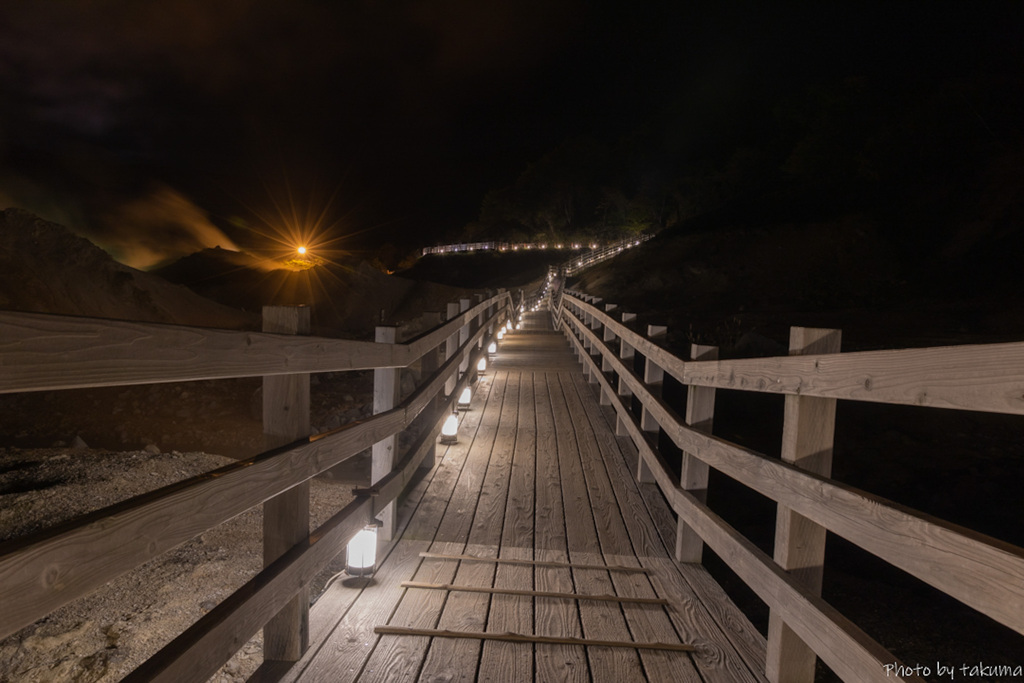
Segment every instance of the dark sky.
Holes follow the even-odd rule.
[[[365,248],[389,240],[426,245],[475,218],[485,191],[512,181],[525,165],[570,136],[591,135],[613,142],[673,99],[719,115],[754,99],[851,75],[911,80],[994,69],[1020,69],[1023,2],[734,2],[585,2],[581,0],[399,0],[394,2],[313,0],[5,0],[0,5],[0,206],[23,206],[84,233],[140,267],[212,243],[252,245],[293,217]]]

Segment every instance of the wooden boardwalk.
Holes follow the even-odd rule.
[[[400,501],[397,533],[369,586],[353,579],[333,584],[313,607],[310,620],[310,647],[304,658],[284,672],[284,681],[635,681],[763,681],[765,642],[700,565],[679,565],[671,559],[676,524],[656,486],[635,483],[636,453],[628,439],[615,438],[610,410],[600,407],[562,335],[551,330],[547,313],[528,314],[523,330],[506,337],[492,366],[476,384],[471,410],[463,414],[458,444],[439,448],[436,466]],[[694,652],[588,645],[533,643],[376,633],[381,626],[502,634],[506,633],[640,643],[693,644]],[[577,597],[556,597],[456,590],[451,587],[567,593]],[[587,595],[664,600],[666,604],[586,599]],[[428,588],[403,586],[407,581],[441,586]]]

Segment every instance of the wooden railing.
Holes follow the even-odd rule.
[[[394,343],[394,328],[378,328],[377,343],[293,335],[308,332],[308,308],[279,306],[264,311],[264,327],[278,332],[241,332],[26,313],[0,312],[0,393],[241,377],[264,376],[264,429],[277,446],[250,458],[91,513],[33,535],[0,543],[0,638],[42,618],[68,602],[88,594],[117,577],[257,505],[264,504],[264,569],[130,675],[127,680],[205,681],[262,627],[266,660],[295,660],[305,648],[308,630],[308,586],[317,573],[342,551],[348,540],[374,517],[383,517],[387,536],[388,510],[422,464],[431,462],[441,421],[461,387],[473,379],[475,360],[496,330],[513,312],[512,296],[504,291],[474,304],[468,298],[448,305],[447,322],[407,343]],[[309,373],[375,369],[374,415],[325,433],[308,435]],[[308,501],[302,505],[303,486],[313,477],[369,448],[373,449],[372,487],[357,491],[354,500],[309,535]],[[398,370],[420,361],[425,378],[412,394],[396,405]],[[396,458],[395,436],[423,412],[425,427],[404,454]]]
[[[609,259],[650,239],[652,235],[644,233],[636,236],[623,239],[601,247],[594,247],[589,251],[566,261],[559,266],[559,273],[564,276],[572,276],[591,266]]]
[[[820,597],[826,530],[844,538],[1019,633],[1024,634],[1024,549],[902,506],[830,479],[836,399],[1017,414],[1024,414],[1024,343],[839,353],[839,331],[793,328],[789,356],[719,361],[716,347],[693,346],[690,360],[679,359],[658,344],[666,328],[649,325],[646,336],[629,327],[636,316],[579,293],[566,293],[551,306],[556,326],[564,330],[591,381],[600,384],[601,402],[617,411],[618,433],[630,436],[639,453],[638,478],[656,482],[678,517],[677,560],[699,563],[704,542],[770,607],[767,670],[769,680],[789,682],[813,681],[816,655],[845,681],[917,680],[912,667],[898,668],[899,660]],[[781,461],[711,435],[716,388],[786,395]],[[709,468],[714,468],[778,503],[774,557],[767,555],[705,505]],[[660,396],[665,373],[687,387],[686,415],[680,417]],[[660,430],[683,452],[679,481],[657,445]],[[644,371],[634,370],[637,353],[644,358]],[[631,396],[643,406],[638,417],[633,413]]]

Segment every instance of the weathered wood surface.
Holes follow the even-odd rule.
[[[601,445],[611,446],[606,439],[597,440],[595,426],[590,417],[600,412],[590,391],[576,375],[563,376],[563,391],[576,433],[584,479],[595,519],[599,518],[597,511],[606,511],[597,527],[599,545],[604,561],[610,564],[641,564],[637,558],[664,556],[666,551],[649,522],[633,529],[637,532],[633,537],[628,533],[626,518],[645,512],[635,499],[628,496],[618,497],[610,479]],[[681,643],[665,610],[634,604],[623,604],[622,610],[628,630],[634,639],[646,641],[664,639],[666,633],[672,634],[673,641]],[[702,681],[691,658],[676,656],[663,652],[639,651],[645,676],[650,680]],[[655,593],[648,577],[640,574],[607,573],[616,594],[647,598],[655,597]]]
[[[684,362],[594,307],[570,297],[563,297],[563,311],[576,310],[598,318],[603,324],[613,326],[617,334],[683,384],[769,393],[789,394],[862,401],[1015,414],[1024,414],[1024,342],[923,348],[712,361]],[[585,326],[582,315],[574,315]]]
[[[836,399],[807,396],[786,395],[781,457],[783,461],[826,478],[831,476],[836,407]],[[774,562],[804,584],[809,593],[820,596],[823,582],[826,536],[826,529],[780,503],[777,508],[774,550]],[[773,680],[811,683],[815,679],[816,655],[785,623],[777,611],[770,614],[767,656],[768,675]],[[842,333],[838,330],[816,329],[793,327],[790,338],[790,354],[805,355],[811,353],[839,353]]]
[[[359,590],[336,584],[329,589],[314,607],[311,616],[311,635],[326,634],[287,675],[282,681],[309,680],[354,681],[362,677],[385,676],[389,671],[380,671],[381,662],[402,660],[406,651],[419,658],[426,647],[426,639],[415,642],[392,639],[383,643],[373,632],[374,626],[384,623],[393,615],[396,623],[427,627],[435,626],[438,606],[419,624],[415,619],[418,615],[402,600],[407,594],[399,585],[414,575],[418,581],[450,581],[454,575],[455,562],[424,561],[419,554],[432,549],[447,552],[454,550],[445,542],[435,542],[442,521],[451,509],[460,476],[465,466],[469,450],[469,443],[479,428],[481,411],[471,411],[460,428],[460,443],[443,448],[424,494],[391,553],[382,561],[371,585]],[[368,661],[381,648],[388,650],[387,655]]]
[[[267,452],[89,514],[32,536],[0,544],[0,585],[4,585],[4,609],[0,614],[0,637],[37,620],[68,601],[91,592],[95,588],[216,525],[295,486],[361,452],[380,440],[405,428],[425,408],[444,383],[444,374],[476,350],[471,346],[486,330],[480,329],[442,367],[433,379],[423,384],[398,407],[362,421]],[[380,481],[397,496],[396,479],[405,477],[409,472],[403,468]],[[383,505],[390,501],[380,495],[375,503]]]
[[[1024,602],[1024,549],[909,509],[882,498],[803,471],[750,450],[688,428],[668,406],[647,391],[641,380],[617,358],[609,356],[615,371],[650,410],[660,425],[678,447],[749,487],[852,542],[1017,631],[1024,634],[1024,612],[1018,608]],[[565,319],[581,334],[594,336],[590,329],[569,313]],[[663,491],[669,492],[676,486],[654,466],[655,476]]]
[[[679,671],[717,681],[714,672],[737,666],[735,680],[760,680],[756,675],[740,673],[745,665],[724,634],[683,579],[632,480],[612,475],[610,462],[622,472],[627,466],[592,391],[577,373],[531,369],[523,364],[503,368],[500,351],[465,419],[479,421],[475,429],[460,428],[459,443],[439,453],[434,479],[413,519],[378,572],[379,587],[366,588],[344,611],[329,637],[289,672],[286,681],[419,679],[534,680],[680,680]],[[692,653],[561,643],[517,642],[366,633],[370,625],[497,634],[511,632],[557,638],[592,638],[609,641],[688,643],[681,639],[677,613],[682,614],[699,649]],[[581,594],[598,593],[635,598],[669,598],[673,605],[635,604],[625,610],[617,604],[539,595],[509,595],[401,587],[402,580],[501,590]],[[431,495],[452,458],[459,460],[457,482],[449,472],[448,497]],[[413,562],[404,544],[415,545],[431,554]],[[678,588],[662,595],[658,586],[681,586],[690,591],[682,605]],[[400,581],[388,565],[402,558]],[[520,563],[455,559],[461,555]],[[607,571],[612,564],[646,571]],[[334,585],[329,594],[353,590]],[[324,614],[314,607],[314,621]],[[551,566],[548,561],[578,566]],[[665,563],[648,561],[647,553]]]
[[[263,377],[263,423],[265,448],[275,448],[308,436],[310,432],[310,378],[308,373]],[[308,481],[299,484],[266,501],[263,506],[263,553],[264,567],[268,566],[294,546],[308,539],[310,490]],[[263,660],[296,661],[308,646],[308,619],[309,591],[307,586],[303,586],[280,613],[274,616],[263,628]],[[263,311],[263,331],[272,333],[300,335],[309,335],[311,327],[311,310],[305,306],[264,306]]]
[[[212,676],[232,654],[276,614],[280,612],[303,586],[307,586],[321,569],[365,523],[370,507],[369,498],[361,497],[353,501],[317,530],[316,542],[297,545],[280,557],[124,679],[128,683],[155,681],[170,683],[205,680]]]
[[[441,343],[446,337],[487,309],[490,304],[507,305],[510,299],[505,293],[481,303],[408,344],[389,345],[372,342],[256,332],[231,331],[184,326],[5,311],[0,312],[0,393],[78,388],[369,369],[407,366]]]
[[[712,434],[716,390],[712,387],[689,386],[687,390],[687,398],[685,420],[693,429]],[[709,473],[708,465],[696,457],[683,452],[681,467],[680,486],[694,495],[698,500],[706,501]],[[680,519],[677,526],[677,534],[675,558],[682,562],[700,563],[702,559],[703,544],[698,535],[687,526],[685,520]],[[691,358],[695,360],[713,360],[718,358],[718,347],[694,344],[691,348]]]
[[[641,564],[657,570],[650,571],[650,583],[638,582],[630,595],[649,590],[663,597],[671,596],[675,608],[667,613],[682,642],[698,644],[698,654],[693,658],[703,680],[730,683],[762,680],[765,640],[755,631],[723,594],[706,606],[681,576],[679,567],[664,552],[674,541],[675,524],[664,501],[653,487],[638,487],[630,485],[629,458],[623,459],[619,441],[611,434],[612,419],[603,411],[587,409],[587,413],[607,472],[607,481],[622,511],[626,530]],[[754,658],[752,669],[744,665],[745,659],[729,644],[732,639],[710,638],[706,634],[729,633],[734,626],[745,626],[748,630],[735,635],[743,640],[742,649],[761,653],[760,659]],[[730,606],[733,614],[717,620],[712,617],[708,610],[724,615]],[[577,387],[585,404],[587,395],[576,377]],[[694,567],[694,573],[707,573],[702,567]],[[658,518],[662,519],[660,531]]]
[[[534,590],[534,565],[520,564],[533,560],[534,522],[533,518],[537,437],[536,422],[531,409],[534,402],[533,373],[518,373],[519,386],[515,432],[516,436],[512,458],[498,556],[506,561],[495,566],[494,589],[523,591]],[[530,680],[534,669],[533,648],[527,644],[490,641],[483,643],[478,675],[481,680]],[[506,595],[492,598],[486,626],[488,632],[502,633],[508,632],[531,633],[534,621],[534,600],[520,596]],[[508,560],[520,561],[511,564]]]
[[[703,638],[702,633],[714,633],[721,629],[743,660],[738,665],[728,660],[726,651],[719,642],[704,639],[697,662],[703,674],[710,680],[733,681],[746,679],[742,663],[746,663],[753,680],[762,680],[761,674],[765,669],[765,638],[757,633],[704,568],[696,565],[678,565],[666,559],[651,557],[648,561],[663,568],[674,567],[685,577],[685,581],[673,572],[662,573],[651,580],[659,587],[659,594],[680,596],[681,600],[674,603],[686,605],[685,612],[696,620],[697,628],[681,620],[682,609],[672,611],[673,621],[681,634],[694,633],[697,638]],[[613,483],[629,481],[631,472],[635,472],[637,458],[645,458],[656,466],[652,468],[658,485],[662,490],[671,490],[675,485],[668,473],[668,469],[644,438],[638,421],[622,403],[616,402],[613,406],[617,428],[624,428],[627,436],[616,440],[627,464],[627,471],[620,470],[620,476],[611,478]],[[639,487],[639,492],[664,544],[669,548],[674,541],[677,523],[660,491],[654,487]],[[574,336],[571,342],[580,344]],[[602,376],[601,382],[609,381]]]

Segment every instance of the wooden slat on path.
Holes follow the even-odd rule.
[[[310,620],[315,646],[286,674],[284,681],[476,680],[481,681],[761,681],[764,676],[749,669],[763,662],[764,642],[699,566],[680,567],[671,558],[675,519],[649,485],[638,485],[632,477],[636,453],[610,429],[608,408],[601,408],[561,335],[551,332],[546,312],[527,316],[527,332],[511,334],[476,389],[471,410],[463,415],[458,444],[439,450],[435,467],[414,489],[399,512],[399,534],[369,586],[359,589],[335,583],[314,607]],[[704,606],[707,593],[727,605]],[[647,649],[644,644],[663,644],[673,649]]]

